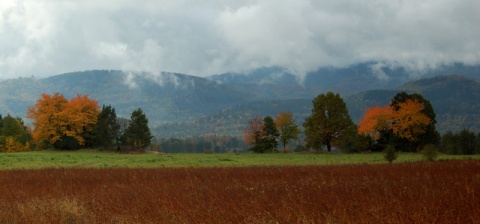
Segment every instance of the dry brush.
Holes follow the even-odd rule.
[[[361,165],[268,167],[218,168],[104,169],[64,169],[16,170],[0,171],[0,223],[476,223],[480,221],[480,161],[476,160],[451,161],[393,164]]]

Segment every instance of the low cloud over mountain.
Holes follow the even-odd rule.
[[[127,71],[145,71],[149,73],[168,71],[201,76],[231,72],[241,72],[259,68],[276,66],[286,68],[300,80],[304,79],[306,74],[325,67],[342,68],[357,64],[375,61],[372,68],[379,79],[387,78],[383,72],[386,69],[404,68],[417,77],[438,67],[457,63],[480,65],[480,29],[476,29],[480,16],[477,12],[480,7],[480,2],[475,0],[377,1],[373,0],[361,1],[329,0],[324,1],[298,0],[277,1],[273,0],[251,0],[245,1],[221,0],[189,1],[149,0],[140,2],[131,0],[76,1],[18,0],[19,1],[0,1],[0,78],[43,77],[73,71],[97,69],[115,69]]]

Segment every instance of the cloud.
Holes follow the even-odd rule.
[[[480,65],[480,30],[476,29],[480,16],[476,11],[480,6],[480,1],[431,0],[381,1],[369,0],[357,1],[335,0],[318,1],[308,0],[250,0],[246,1],[222,0],[188,1],[147,0],[140,2],[131,0],[75,1],[23,0],[2,0],[0,4],[0,78],[12,78],[22,76],[42,77],[66,72],[93,69],[119,69],[131,71],[146,71],[158,75],[162,71],[183,73],[201,76],[231,71],[243,71],[266,66],[281,66],[301,76],[307,72],[325,66],[342,67],[357,63],[374,61],[379,63],[374,67],[381,77],[382,67],[404,66],[413,71],[420,71],[458,62],[473,65]]]

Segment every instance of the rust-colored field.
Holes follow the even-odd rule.
[[[217,168],[114,169],[57,169],[0,171],[0,223],[480,223],[480,160],[467,160],[463,161],[446,161],[431,163],[411,163],[395,164],[281,167]]]

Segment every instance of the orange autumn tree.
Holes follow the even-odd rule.
[[[249,122],[249,127],[248,129],[244,129],[244,139],[247,145],[248,144],[254,144],[256,141],[257,140],[263,137],[264,133],[263,128],[264,130],[264,126],[262,122],[262,118],[260,117],[256,117]]]
[[[244,130],[244,139],[246,143],[252,145],[252,148],[249,149],[255,152],[260,151],[261,151],[261,146],[259,145],[265,136],[266,134],[264,128],[265,126],[261,117],[255,117],[254,119],[250,120],[249,124],[249,128],[245,129]]]
[[[392,105],[381,107],[377,106],[373,108],[367,108],[364,116],[360,119],[358,127],[358,133],[370,136],[374,140],[378,140],[382,135],[390,130],[393,134],[413,142],[417,136],[426,132],[427,127],[430,123],[430,118],[422,112],[424,104],[416,100],[408,99],[404,102],[399,102],[395,107],[399,109],[394,110]]]
[[[33,107],[29,107],[27,113],[27,118],[31,119],[33,120],[32,124],[34,127],[33,131],[32,136],[35,142],[39,143],[48,142],[52,144],[61,139],[62,136],[60,123],[65,119],[61,117],[61,112],[64,110],[65,106],[68,101],[62,94],[56,93],[52,96],[48,94],[42,93],[42,98],[38,99]]]
[[[28,108],[27,114],[27,118],[32,119],[32,123],[34,127],[32,135],[35,142],[40,145],[47,142],[53,145],[64,137],[71,137],[75,139],[79,145],[85,145],[85,140],[84,135],[92,130],[97,121],[97,116],[100,110],[97,101],[88,98],[88,95],[78,95],[69,101],[60,93],[56,93],[52,95],[43,93],[41,98],[37,100],[35,105]]]
[[[377,105],[376,107],[366,109],[364,117],[360,119],[358,127],[358,133],[370,136],[374,140],[379,139],[381,134],[389,130],[392,123],[392,111],[391,107],[387,105],[388,106],[381,107]]]

